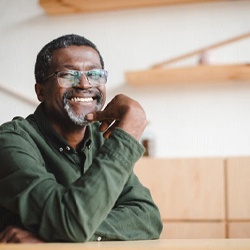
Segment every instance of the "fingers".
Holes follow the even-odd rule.
[[[99,121],[105,123],[110,124],[115,120],[119,120],[119,118],[120,118],[118,114],[119,112],[119,105],[116,104],[118,98],[116,95],[107,105],[104,109],[103,111],[97,111],[86,115],[86,119],[91,122],[95,121]]]
[[[32,233],[28,231],[21,229],[17,227],[12,226],[8,226],[5,230],[0,233],[0,243],[36,243],[43,242],[41,239]]]
[[[91,113],[86,116],[87,120],[91,122],[96,121],[100,121],[101,123],[100,127],[100,131],[104,133],[104,138],[108,138],[116,126],[117,126],[126,132],[139,141],[142,133],[145,128],[147,123],[146,116],[145,112],[139,103],[132,99],[126,96],[121,94],[114,97],[108,104],[103,111],[99,111]]]
[[[15,235],[16,233],[16,228],[14,227],[8,226],[5,230],[0,233],[0,242],[3,243],[7,243],[12,242],[16,243]]]
[[[107,128],[103,134],[103,136],[105,139],[109,138],[110,134],[113,132],[114,128],[118,126],[119,122],[120,121],[113,121],[113,123]]]
[[[97,121],[106,121],[108,123],[109,121],[109,123],[115,120],[116,118],[110,111],[110,110],[105,109],[102,111],[98,111],[91,113],[90,113],[86,115],[86,119],[90,122]]]
[[[114,128],[118,125],[119,121],[112,119],[106,119],[103,117],[108,117],[105,113],[105,111],[99,111],[97,112],[88,114],[86,117],[90,122],[96,121],[100,121],[101,122],[100,127],[100,132],[104,133],[103,134],[103,137],[107,139],[110,135]]]
[[[7,230],[3,230],[5,231],[0,232],[0,243],[7,243],[6,233],[4,232]]]

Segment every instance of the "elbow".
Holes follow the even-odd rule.
[[[163,229],[163,225],[162,221],[160,217],[156,217],[158,218],[154,218],[154,219],[151,223],[152,227],[151,225],[152,230],[150,230],[149,240],[150,239],[159,239]]]

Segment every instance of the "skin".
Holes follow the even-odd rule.
[[[147,123],[145,113],[139,103],[132,99],[122,94],[115,96],[107,106],[101,111],[106,99],[106,91],[105,86],[92,87],[83,76],[78,86],[69,88],[62,88],[57,82],[57,77],[55,76],[48,79],[45,84],[35,83],[35,90],[39,101],[44,102],[46,114],[53,127],[68,143],[71,146],[77,150],[85,135],[86,124],[96,121],[101,121],[100,130],[103,134],[104,138],[108,138],[116,126],[120,128],[139,141]],[[82,46],[69,46],[71,47],[55,50],[52,55],[52,65],[47,75],[52,74],[57,71],[71,69],[84,71],[96,68],[101,68],[100,58],[97,52],[90,47]],[[17,227],[10,226],[0,233],[0,243],[36,243],[43,242],[37,235]],[[93,97],[93,100],[89,102],[76,102],[70,101],[71,97]],[[72,115],[85,122],[81,125],[72,118]],[[65,93],[69,93],[69,99],[65,100]],[[71,111],[65,108],[65,102]],[[100,96],[98,104],[96,97]]]
[[[4,231],[0,232],[0,243],[40,243],[44,242],[39,237],[32,233],[28,231],[21,229],[17,227],[9,226]]]

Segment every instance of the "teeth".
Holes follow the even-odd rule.
[[[84,98],[75,97],[71,98],[71,101],[78,102],[89,102],[93,101],[93,98],[89,97],[90,98]]]

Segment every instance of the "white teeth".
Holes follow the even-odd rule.
[[[90,98],[84,98],[75,97],[71,98],[71,101],[78,102],[89,102],[93,101],[93,98],[89,97]]]

